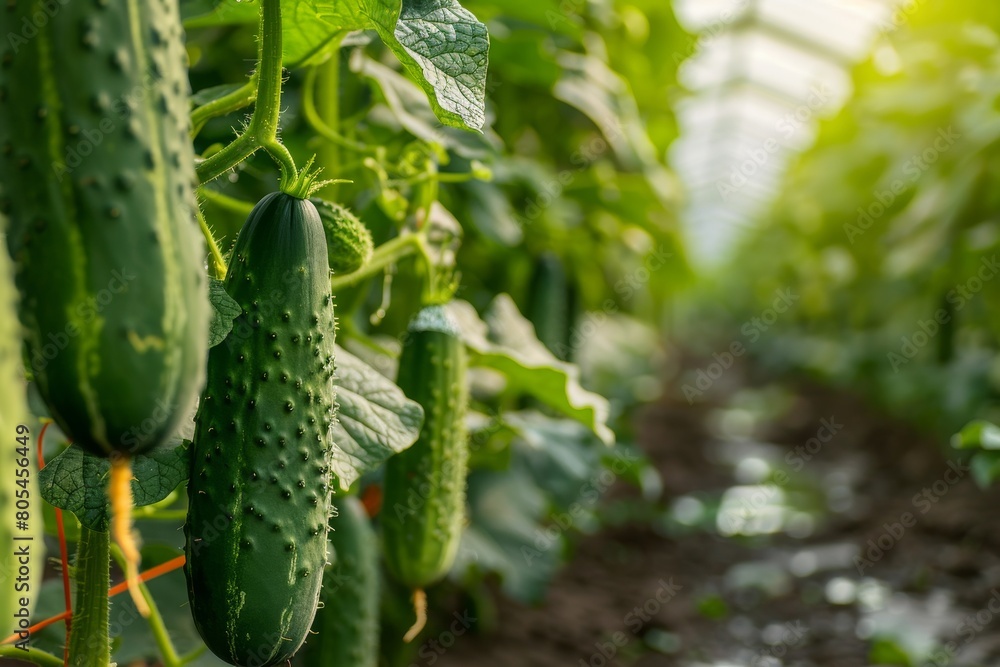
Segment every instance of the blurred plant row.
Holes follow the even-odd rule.
[[[790,168],[778,199],[699,300],[699,312],[732,332],[768,311],[778,290],[791,290],[796,300],[787,312],[765,319],[767,329],[747,347],[773,370],[796,371],[860,391],[886,409],[944,437],[956,432],[973,418],[998,419],[1000,379],[1000,322],[994,305],[1000,296],[1000,165],[1000,8],[969,0],[948,4],[924,3],[901,28],[881,35],[870,59],[854,70],[854,97],[837,116],[822,123],[817,142]]]

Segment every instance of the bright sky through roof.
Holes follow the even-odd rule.
[[[681,134],[670,150],[670,159],[686,188],[685,232],[693,262],[712,265],[723,258],[743,231],[761,215],[777,193],[790,160],[814,141],[817,120],[839,111],[851,93],[849,68],[868,54],[880,31],[885,30],[894,4],[891,0],[675,0],[675,12],[686,29],[702,34],[696,53],[681,67],[681,81],[692,94],[677,107]]]

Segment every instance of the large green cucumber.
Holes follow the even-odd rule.
[[[379,562],[377,537],[362,503],[354,496],[335,499],[338,515],[330,519],[330,543],[333,549],[333,561],[325,570],[321,598],[321,605],[313,624],[313,630],[299,655],[297,663],[303,667],[376,667],[379,655]]]
[[[456,323],[443,306],[424,307],[413,319],[406,334],[399,364],[397,383],[406,395],[424,408],[426,417],[415,445],[391,457],[385,468],[383,508],[380,514],[386,566],[397,580],[413,589],[422,589],[443,577],[450,568],[456,555],[465,518],[465,490],[468,460],[468,446],[464,421],[467,401],[465,350]]]
[[[21,333],[15,310],[16,296],[12,270],[3,239],[0,235],[0,441],[3,478],[0,482],[0,636],[6,637],[12,631],[24,631],[32,624],[29,614],[40,593],[39,586],[45,561],[43,534],[43,519],[37,485],[33,446],[37,434],[29,432],[24,380],[21,368]]]
[[[314,618],[327,554],[327,523],[330,510],[330,429],[334,411],[333,378],[335,322],[326,244],[318,213],[312,203],[281,193],[264,196],[250,214],[237,239],[224,286],[243,311],[225,340],[210,350],[207,381],[197,413],[192,453],[185,569],[193,618],[202,637],[216,655],[234,665],[273,665],[289,660],[303,642]]]
[[[210,316],[203,244],[195,219],[193,152],[188,132],[189,88],[177,0],[9,0],[1,14],[6,37],[0,41],[0,211],[10,216],[9,249],[14,261],[31,370],[52,417],[75,441],[96,454],[139,453],[158,445],[188,413],[203,382]]]

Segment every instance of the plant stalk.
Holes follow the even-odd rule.
[[[110,582],[110,534],[98,532],[81,526],[75,566],[76,590],[76,602],[72,620],[72,629],[68,650],[68,667],[107,667],[110,663],[109,618],[109,602],[108,593]]]

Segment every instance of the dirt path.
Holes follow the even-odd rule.
[[[1000,654],[1000,620],[988,605],[1000,607],[1000,535],[994,519],[1000,510],[1000,490],[979,491],[965,467],[945,459],[946,447],[872,411],[851,396],[803,384],[775,385],[734,368],[703,402],[692,407],[678,394],[642,409],[636,422],[641,444],[664,478],[664,498],[646,509],[655,519],[623,524],[579,540],[573,561],[557,575],[543,604],[535,608],[500,600],[495,633],[487,636],[468,634],[432,662],[445,667],[495,666],[718,665],[857,667],[881,660],[881,664],[912,664],[993,665]],[[635,501],[634,490],[617,488],[610,502]],[[736,526],[757,535],[722,536]],[[933,647],[947,647],[948,655],[932,652]],[[730,508],[716,513],[720,501]]]

